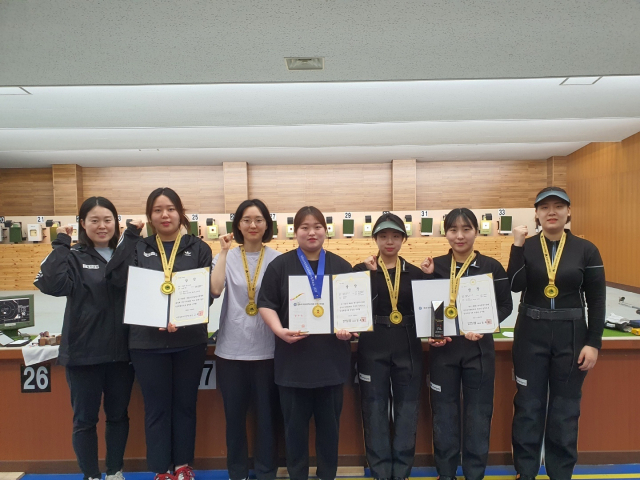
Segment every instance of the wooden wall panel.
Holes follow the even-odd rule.
[[[229,213],[234,213],[240,203],[249,198],[248,187],[248,174],[246,162],[223,162],[224,182],[224,200],[225,208],[224,212]]]
[[[547,186],[547,165],[545,160],[537,161],[507,161],[421,162],[417,163],[417,209],[447,209],[459,207],[476,208],[526,208],[531,207],[538,191]]]
[[[146,200],[150,192],[159,187],[169,187],[175,190],[180,196],[188,212],[192,213],[219,212],[224,210],[223,168],[219,166],[174,166],[169,167],[135,167],[83,168],[83,190],[84,198],[95,196],[103,196],[109,199],[114,203],[120,214],[142,214],[145,210]]]
[[[607,281],[634,287],[640,287],[640,276],[637,271],[640,264],[640,255],[636,244],[640,233],[640,132],[618,143],[592,143],[568,156],[567,169],[567,189],[572,201],[572,229],[574,233],[581,234],[597,245],[604,260]]]
[[[82,167],[72,164],[66,165],[52,165],[52,169],[54,196],[54,211],[55,215],[78,215],[79,207],[84,199],[82,196]]]
[[[567,179],[567,156],[554,156],[547,159],[547,186],[555,186],[566,189]]]
[[[0,216],[4,216],[9,219],[13,216],[28,216],[45,215],[50,216],[54,214],[53,178],[51,168],[44,168],[40,169],[0,169]]]
[[[377,211],[390,210],[392,206],[391,193],[391,163],[383,164],[305,165],[249,165],[249,197],[258,198],[265,202],[272,212],[287,212],[296,211],[302,206],[313,205],[324,211]]]
[[[392,206],[393,210],[416,210],[416,159],[411,159],[407,160],[392,160],[392,193],[393,197]]]

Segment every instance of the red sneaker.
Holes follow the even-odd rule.
[[[195,476],[193,470],[189,465],[178,468],[175,472],[172,480],[195,480]]]
[[[155,476],[154,480],[175,480],[175,477],[169,473],[157,473]]]

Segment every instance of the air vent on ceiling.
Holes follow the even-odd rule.
[[[288,70],[324,70],[324,57],[285,57],[285,59]]]
[[[567,85],[593,85],[603,77],[601,76],[599,77],[567,77],[559,84],[564,86]]]

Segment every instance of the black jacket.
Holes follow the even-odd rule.
[[[544,294],[544,288],[548,285],[549,281],[540,240],[542,233],[526,239],[523,247],[512,245],[508,269],[508,274],[511,281],[511,291],[522,292],[521,303],[544,309],[583,308],[588,305],[588,334],[586,345],[601,348],[606,306],[606,287],[604,267],[599,251],[593,243],[572,234],[569,230],[565,229],[567,237],[556,275],[555,283],[559,291],[557,298],[549,299]],[[552,262],[559,242],[553,242],[545,238]]]
[[[511,313],[513,309],[513,302],[511,294],[510,283],[506,272],[502,265],[495,259],[484,255],[475,250],[476,257],[464,274],[465,277],[491,273],[494,281],[494,288],[498,313],[499,322],[505,320]],[[434,278],[450,278],[451,260],[452,253],[450,249],[448,254],[434,258]],[[457,263],[457,268],[461,267],[463,263]]]
[[[104,278],[107,262],[94,248],[78,244],[71,248],[71,238],[65,234],[60,234],[52,244],[53,250],[42,263],[34,284],[43,293],[54,296],[67,296],[58,361],[62,366],[92,365],[118,361],[130,361],[127,343],[128,327],[123,322],[125,290],[109,282]]]
[[[139,235],[141,231],[130,225],[124,233],[112,258],[108,265],[106,275],[114,284],[124,287],[127,283],[129,265],[163,272],[162,261],[158,249],[155,235],[144,238]],[[131,325],[129,331],[129,349],[154,349],[186,347],[208,342],[207,324],[180,327],[176,332],[161,331],[153,327]],[[199,238],[192,235],[183,235],[180,242],[175,260],[173,271],[178,272],[200,268],[211,267],[212,257],[212,252],[209,246]]]

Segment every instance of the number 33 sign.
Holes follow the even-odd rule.
[[[46,365],[28,366],[21,365],[21,393],[40,393],[51,392],[51,364],[44,364]]]

